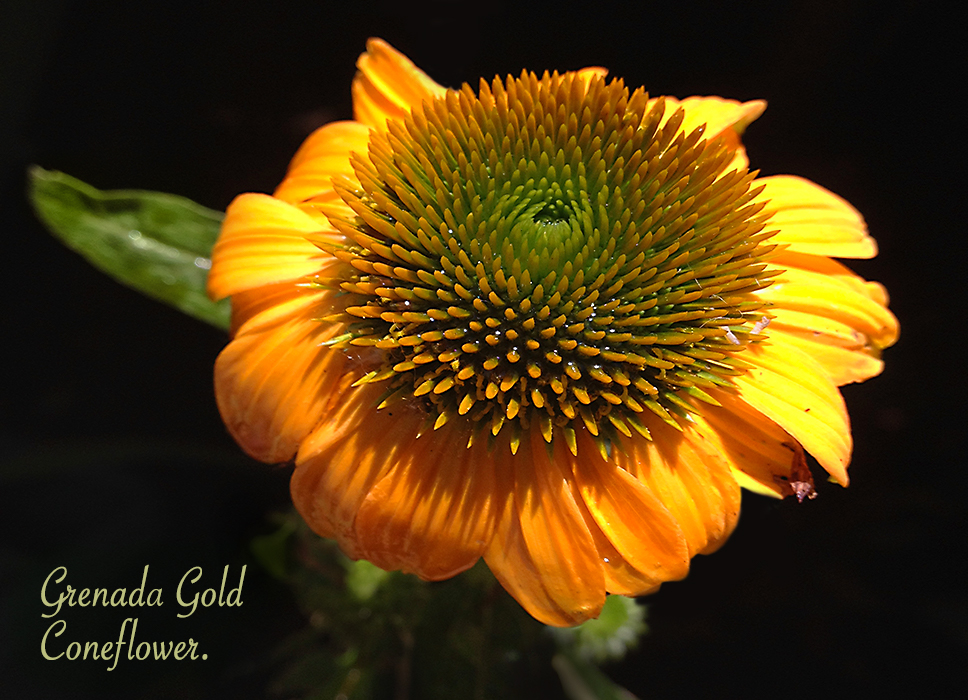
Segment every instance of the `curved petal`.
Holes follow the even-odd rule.
[[[799,270],[817,273],[834,279],[873,301],[881,307],[887,307],[889,299],[886,289],[880,283],[868,281],[841,263],[828,257],[809,254],[798,253],[786,250],[771,255],[770,260],[774,265],[787,269],[794,268]],[[885,323],[889,326],[893,326],[897,323]]]
[[[576,500],[568,471],[573,459],[561,440],[556,440],[550,449],[538,431],[531,431],[529,442],[523,442],[517,454],[510,457],[513,483],[506,485],[507,495],[494,535],[485,553],[485,559],[494,575],[530,614],[547,625],[571,626],[597,616],[605,600],[605,578],[595,545]]]
[[[592,440],[583,431],[579,434],[578,457],[574,463],[573,472],[575,484],[593,520],[589,527],[598,526],[625,561],[648,582],[643,591],[636,591],[633,595],[638,595],[662,582],[684,578],[688,574],[690,553],[682,531],[674,516],[645,480],[638,480],[615,462],[605,462]]]
[[[880,373],[883,364],[880,360],[881,350],[895,343],[899,333],[898,321],[885,306],[887,299],[881,285],[865,281],[837,262],[823,257],[785,252],[772,259],[770,264],[784,269],[783,273],[775,278],[773,284],[759,292],[760,296],[771,304],[769,311],[773,318],[768,328],[768,334],[773,337],[782,337],[786,343],[796,346],[823,366],[836,385],[867,379]]]
[[[758,178],[753,184],[766,186],[756,199],[763,201],[770,200],[763,212],[772,214],[768,227],[779,229],[771,240],[771,244],[785,244],[792,252],[844,258],[874,258],[878,252],[876,242],[868,233],[866,225],[860,213],[845,200],[811,181],[795,176],[780,175]]]
[[[789,483],[794,480],[794,466],[802,463],[803,449],[795,439],[771,420],[747,404],[737,395],[724,391],[710,390],[709,394],[721,404],[717,407],[704,403],[700,415],[694,417],[697,428],[713,445],[716,452],[722,455],[730,465],[734,477],[739,485],[762,495],[780,498],[793,493]]]
[[[754,366],[733,380],[741,399],[776,423],[798,441],[838,483],[846,486],[848,482],[847,471],[852,445],[848,414],[839,391],[821,365],[795,347],[778,338],[750,346],[741,358]]]
[[[376,410],[385,392],[385,387],[379,384],[367,384],[355,389],[348,387],[349,381],[344,378],[341,396],[329,408],[325,419],[300,445],[290,486],[293,501],[298,511],[314,531],[323,536],[336,538],[343,551],[352,558],[362,558],[355,529],[355,520],[361,505],[376,484],[397,464],[406,461],[424,421],[424,413],[398,404],[382,410]]]
[[[355,120],[370,127],[383,129],[387,119],[402,119],[414,108],[424,101],[443,95],[445,90],[411,62],[408,58],[381,39],[372,38],[367,41],[367,51],[361,55],[357,62],[358,71],[353,82],[352,91]]]
[[[708,440],[690,424],[685,424],[681,433],[654,416],[642,414],[639,418],[652,434],[652,440],[623,440],[624,449],[616,453],[616,461],[650,489],[666,507],[681,530],[687,547],[687,557],[712,551],[726,540],[734,528],[739,516],[741,492],[731,473],[729,464]]]
[[[357,540],[362,556],[381,568],[414,573],[427,580],[446,579],[471,567],[480,558],[493,534],[497,511],[504,502],[497,495],[494,468],[494,455],[489,453],[487,441],[479,441],[468,449],[467,444],[470,433],[465,423],[455,421],[436,431],[431,430],[419,437],[370,491],[360,506],[355,525]],[[383,439],[380,433],[371,433],[371,439],[377,444]]]
[[[758,118],[765,110],[768,104],[763,100],[755,100],[744,102],[713,96],[704,97],[692,96],[672,104],[667,97],[667,109],[681,106],[685,112],[682,127],[687,133],[700,126],[705,125],[705,138],[712,139],[722,136],[735,145],[739,145],[739,138],[745,131],[746,127]]]
[[[236,336],[217,358],[215,365],[215,391],[218,407],[228,430],[248,454],[264,462],[279,462],[288,460],[295,454],[300,443],[319,422],[342,373],[345,359],[344,353],[319,346],[342,331],[342,325],[323,323],[315,319],[328,308],[329,292],[286,285],[247,295],[243,309],[233,320],[238,326]]]
[[[595,521],[594,517],[582,499],[577,499],[576,502],[590,531],[603,568],[606,592],[630,596],[646,595],[656,591],[660,588],[662,582],[648,576],[634,568],[615,547]]]
[[[208,294],[215,300],[265,285],[297,279],[315,273],[335,259],[306,239],[312,235],[324,236],[332,232],[328,226],[324,227],[317,221],[296,207],[273,197],[261,194],[243,194],[236,198],[228,207],[219,237],[212,250],[212,264],[207,283]]]
[[[878,375],[883,371],[884,363],[879,357],[880,353],[871,347],[867,337],[845,325],[815,315],[784,309],[771,310],[774,316],[769,332],[771,337],[782,337],[783,341],[796,347],[819,363],[837,386],[864,381]]]
[[[727,167],[726,171],[748,167],[748,159],[740,138],[747,126],[760,116],[766,109],[767,103],[762,100],[742,102],[712,96],[706,97],[694,96],[679,100],[666,96],[665,100],[666,106],[662,124],[681,106],[684,112],[681,129],[687,134],[701,126],[705,126],[704,137],[710,141],[718,137],[723,137],[730,148],[735,150],[734,158]]]
[[[596,77],[605,79],[609,71],[606,68],[594,66],[596,67],[587,67],[576,71],[576,74],[581,81],[586,91],[591,81]]]
[[[327,124],[314,131],[303,143],[290,163],[286,177],[276,190],[274,196],[287,202],[294,203],[320,197],[336,198],[332,183],[334,177],[343,176],[356,180],[349,156],[351,152],[366,154],[369,128],[357,122],[343,121]]]

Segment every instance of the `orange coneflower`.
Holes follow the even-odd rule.
[[[371,40],[353,84],[355,120],[328,124],[307,138],[274,195],[242,194],[229,207],[208,280],[212,297],[232,296],[233,338],[215,364],[218,405],[231,433],[249,454],[268,463],[296,459],[291,491],[298,510],[317,533],[336,539],[347,555],[438,581],[470,568],[482,555],[500,582],[536,618],[551,625],[572,625],[598,614],[607,592],[638,595],[686,575],[692,555],[714,551],[727,538],[739,517],[740,485],[768,495],[813,495],[805,450],[840,484],[846,485],[852,438],[839,386],[880,373],[879,350],[895,342],[899,328],[882,289],[828,257],[869,258],[877,253],[861,217],[848,203],[813,183],[791,176],[755,177],[738,136],[766,105],[711,97],[652,98],[595,68],[538,76],[532,72],[446,91],[383,41]]]

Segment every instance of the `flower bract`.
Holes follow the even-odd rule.
[[[766,105],[711,97],[652,97],[597,68],[540,75],[530,72],[447,91],[383,41],[370,40],[353,84],[354,120],[323,125],[304,142],[274,195],[243,194],[231,204],[215,250],[208,288],[212,297],[232,299],[232,339],[215,364],[216,400],[230,432],[249,454],[268,463],[296,459],[291,491],[298,511],[319,535],[335,538],[347,555],[434,581],[453,576],[483,557],[499,581],[536,618],[551,625],[570,626],[597,615],[608,592],[637,596],[686,575],[692,556],[718,549],[737,524],[741,487],[774,496],[814,494],[807,453],[837,482],[846,486],[851,444],[848,416],[838,386],[880,373],[880,350],[894,343],[899,329],[882,286],[859,277],[833,258],[873,258],[877,248],[857,210],[832,193],[800,177],[751,173],[740,136]]]

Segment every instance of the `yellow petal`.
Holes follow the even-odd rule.
[[[608,73],[607,69],[600,67],[587,67],[576,71],[578,77],[582,82],[587,92],[588,86],[592,79],[596,77],[604,79]]]
[[[743,102],[712,96],[707,97],[693,96],[679,101],[666,97],[667,113],[671,115],[680,106],[685,111],[682,128],[687,134],[700,126],[705,125],[704,138],[713,139],[722,136],[737,143],[747,126],[759,117],[765,111],[767,104],[762,99]]]
[[[770,337],[782,337],[785,342],[796,347],[822,365],[831,379],[837,386],[864,381],[878,375],[883,371],[884,363],[878,358],[879,353],[868,346],[866,337],[844,325],[812,315],[799,312],[778,309],[771,312],[776,315],[770,327]]]
[[[554,459],[549,456],[546,444],[538,431],[531,431],[530,440],[510,459],[513,471],[512,497],[507,498],[493,538],[485,553],[485,559],[494,575],[530,614],[547,625],[571,626],[597,616],[605,600],[605,579],[594,543],[575,498],[571,481],[563,466],[570,464],[571,455],[560,439],[553,443]]]
[[[699,127],[704,126],[703,137],[711,141],[721,136],[735,152],[734,158],[727,167],[726,171],[748,167],[748,159],[740,138],[747,126],[760,116],[765,111],[767,104],[762,100],[740,102],[713,96],[706,97],[694,96],[679,100],[669,97],[665,97],[666,106],[662,124],[680,107],[685,111],[681,128],[686,135]]]
[[[322,229],[320,223],[294,206],[267,195],[259,194],[243,194],[236,198],[228,207],[219,238],[213,248],[212,263],[207,285],[208,294],[215,300],[244,291],[270,284],[292,280],[316,273],[324,266],[330,264],[334,259],[305,238],[309,234],[336,233]]]
[[[788,245],[791,252],[845,258],[871,258],[877,255],[877,243],[868,233],[866,225],[860,213],[845,200],[813,182],[796,176],[779,175],[756,179],[754,185],[765,185],[765,190],[757,197],[761,201],[770,200],[764,212],[772,214],[767,228],[779,230],[770,243]]]
[[[767,417],[743,401],[738,395],[720,390],[709,390],[710,395],[720,403],[720,407],[703,404],[701,413],[693,418],[697,429],[729,463],[733,476],[739,485],[762,495],[777,497],[791,495],[790,483],[794,464],[799,460],[803,450],[794,438]]]
[[[387,119],[401,119],[422,102],[444,94],[445,90],[411,62],[408,58],[381,39],[371,38],[367,43],[367,51],[361,55],[357,62],[358,72],[353,82],[352,90],[355,120],[370,127],[383,129]]]
[[[798,441],[838,483],[846,486],[848,482],[847,471],[852,445],[848,414],[842,398],[837,388],[821,365],[795,347],[777,338],[752,345],[741,357],[754,366],[733,380],[741,399],[776,423]]]
[[[875,377],[882,369],[881,350],[896,342],[899,332],[898,321],[885,306],[887,299],[881,285],[865,281],[837,262],[820,256],[784,252],[773,259],[770,264],[785,270],[771,285],[758,294],[772,305],[768,312],[774,317],[766,332],[796,346],[823,366],[836,385]]]
[[[247,453],[257,459],[268,462],[286,461],[295,454],[300,443],[318,423],[329,401],[345,362],[344,353],[319,346],[342,330],[338,324],[323,324],[314,319],[318,309],[326,307],[326,299],[331,293],[285,285],[285,289],[265,290],[266,305],[247,304],[236,336],[220,354],[215,365],[215,390],[218,407],[228,430]]]
[[[468,431],[462,423],[451,423],[436,431],[430,431],[417,439],[409,449],[399,454],[398,460],[365,498],[357,515],[355,529],[362,556],[381,568],[414,573],[427,580],[445,579],[471,567],[482,555],[493,534],[497,508],[504,503],[496,494],[494,460],[484,439],[467,449]],[[378,450],[385,437],[378,432],[370,432],[370,438]]]
[[[316,197],[336,195],[332,185],[332,178],[339,176],[355,178],[349,158],[351,152],[366,153],[369,128],[357,122],[343,121],[324,125],[312,133],[301,146],[292,160],[285,178],[276,190],[274,196],[287,202],[296,203]]]

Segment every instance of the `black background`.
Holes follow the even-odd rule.
[[[647,599],[651,631],[634,655],[608,672],[642,698],[846,695],[951,697],[968,687],[968,602],[965,595],[965,514],[964,109],[957,106],[965,75],[954,18],[928,12],[926,3],[829,0],[818,2],[528,4],[490,0],[468,10],[464,3],[344,2],[6,0],[0,13],[0,197],[4,363],[0,401],[0,685],[30,698],[264,698],[273,670],[266,653],[304,623],[287,589],[256,569],[246,546],[252,536],[271,530],[265,514],[288,506],[288,471],[247,461],[224,432],[212,398],[211,367],[225,336],[116,284],[50,237],[34,219],[23,197],[25,168],[30,162],[67,172],[101,188],[143,188],[174,192],[222,210],[237,192],[273,190],[301,139],[324,121],[351,117],[350,82],[367,36],[383,36],[445,86],[511,72],[600,65],[655,94],[766,98],[771,107],[746,133],[753,168],[806,176],[845,197],[863,212],[882,249],[879,258],[850,265],[887,285],[903,331],[881,378],[845,389],[856,442],[849,489],[821,483],[819,499],[800,505],[747,495],[738,532],[717,555],[697,558],[689,578]],[[143,662],[109,673],[98,663],[41,660],[41,582],[55,566],[66,565],[74,587],[136,586],[149,563],[149,584],[171,596],[181,574],[202,565],[206,585],[217,585],[223,566],[248,564],[243,608],[210,609],[177,621],[173,601],[156,610],[68,611],[66,640],[112,640],[125,615],[139,614],[145,639],[194,637],[211,659],[190,666]]]

